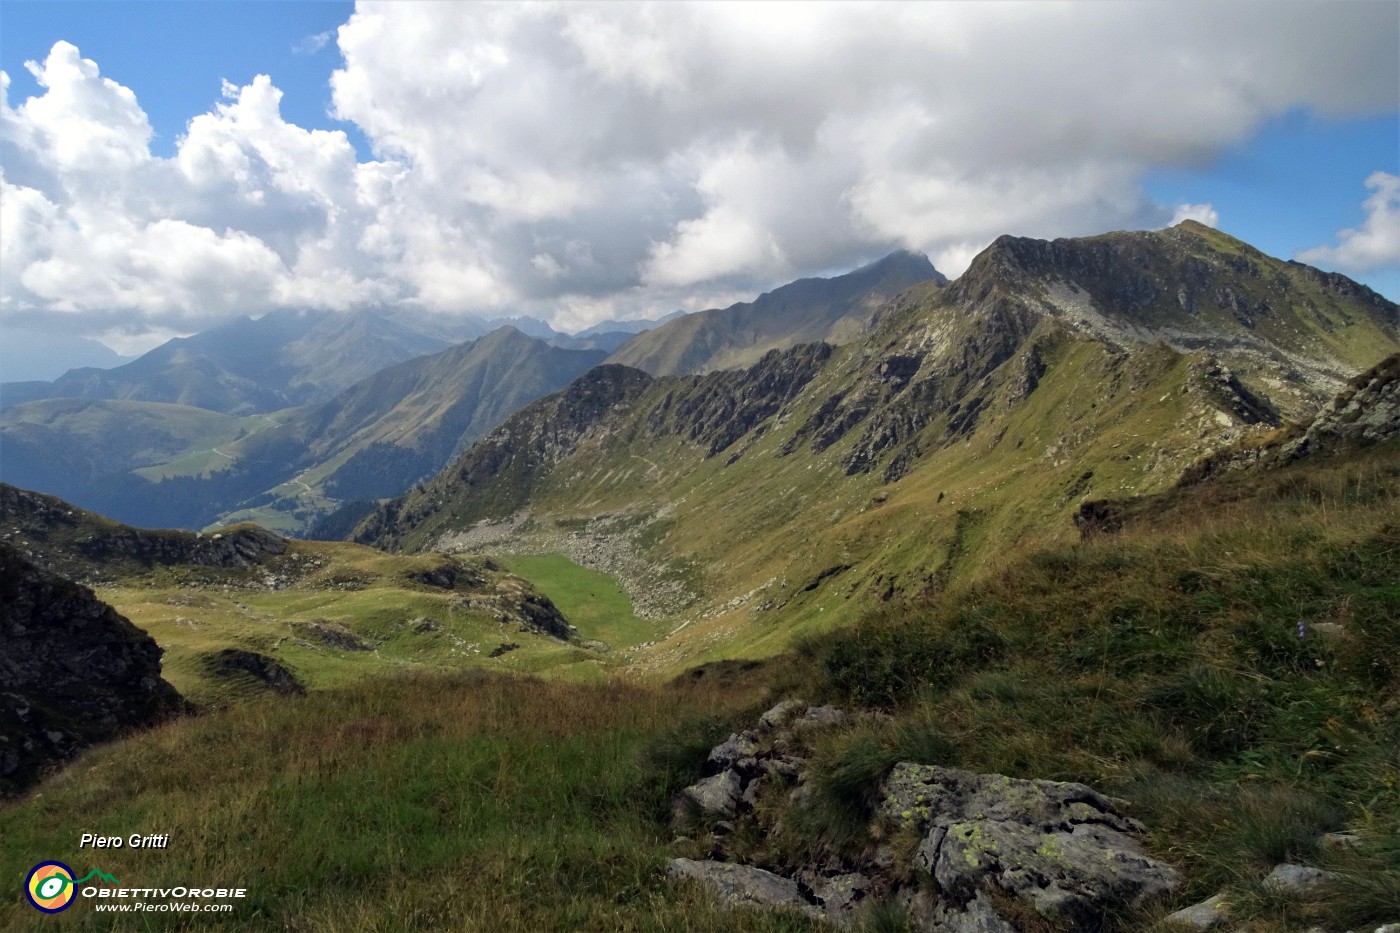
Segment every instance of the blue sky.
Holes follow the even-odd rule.
[[[1270,122],[1240,146],[1230,148],[1201,168],[1156,170],[1147,177],[1146,190],[1164,201],[1209,202],[1219,211],[1221,228],[1267,253],[1284,258],[1333,239],[1336,231],[1363,223],[1363,180],[1377,169],[1400,175],[1400,115],[1392,114],[1360,119],[1327,119],[1303,112],[1293,112]],[[1393,300],[1400,300],[1400,270],[1352,272],[1352,277],[1373,287]]]
[[[279,2],[78,2],[0,2],[0,66],[10,79],[0,152],[10,242],[0,272],[0,324],[91,337],[128,352],[236,315],[284,307],[347,308],[386,304],[430,313],[533,314],[563,328],[726,304],[800,276],[846,270],[896,248],[921,249],[951,276],[1000,233],[1053,237],[1162,226],[1183,215],[1204,219],[1272,254],[1334,268],[1400,300],[1400,4],[1383,3],[905,4],[530,4]]]
[[[331,118],[330,73],[340,62],[333,32],[354,13],[351,1],[285,2],[279,0],[43,0],[5,0],[0,5],[0,67],[11,76],[11,100],[41,92],[23,63],[41,59],[61,39],[79,47],[85,57],[96,61],[104,73],[135,91],[156,132],[151,148],[154,155],[173,156],[175,143],[191,116],[208,111],[219,101],[222,80],[243,86],[259,73],[269,74],[286,93],[282,109],[287,121],[310,128],[341,129],[354,133],[365,157],[369,147],[352,123]]]

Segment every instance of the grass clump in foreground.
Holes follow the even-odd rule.
[[[1014,557],[972,584],[872,614],[853,628],[804,642],[788,688],[814,699],[895,711],[893,722],[866,721],[823,737],[815,751],[816,814],[781,821],[797,838],[775,839],[769,848],[809,857],[813,851],[870,847],[866,782],[879,779],[894,762],[931,748],[934,763],[1030,778],[1081,781],[1125,798],[1152,833],[1150,848],[1183,869],[1187,882],[1172,909],[1225,889],[1252,930],[1302,930],[1322,921],[1359,925],[1400,920],[1400,666],[1400,466],[1394,442],[1362,458],[1173,493],[1167,507],[1119,535]],[[1328,891],[1300,901],[1264,893],[1258,881],[1282,860],[1336,870],[1342,879]],[[1318,844],[1321,834],[1342,828],[1361,835],[1360,849],[1335,851]],[[1146,929],[1168,911],[1124,921],[1123,929]]]
[[[248,896],[230,916],[148,914],[136,923],[77,904],[61,920],[66,929],[173,929],[220,924],[245,930],[729,930],[737,921],[701,891],[666,879],[666,813],[672,794],[695,777],[705,752],[730,727],[715,717],[740,721],[758,711],[756,683],[695,681],[669,688],[591,686],[473,673],[456,676],[404,676],[289,700],[252,702],[181,722],[90,752],[25,799],[0,809],[0,875],[19,880],[40,859],[59,859],[83,873],[99,867],[133,888],[197,883],[247,887]],[[77,849],[81,834],[170,833],[168,850]],[[22,930],[53,923],[26,904],[16,884],[0,909],[0,928]],[[757,913],[741,918],[746,929],[780,931],[815,929],[801,917]]]

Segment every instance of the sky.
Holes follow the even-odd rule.
[[[727,305],[805,275],[840,273],[902,247],[924,252],[951,277],[1001,233],[1049,238],[1161,227],[1191,216],[1274,254],[1342,272],[1400,300],[1400,3],[1386,2],[743,3],[194,2],[4,2],[0,9],[0,329],[94,339],[127,354],[236,316],[284,308],[394,307],[427,314],[535,315],[566,331],[608,320]]]

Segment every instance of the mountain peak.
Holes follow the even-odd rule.
[[[932,280],[943,286],[947,281],[924,255],[907,250],[901,250],[840,276],[803,278],[765,292],[752,301],[688,315],[630,339],[610,357],[610,361],[637,367],[657,376],[748,367],[769,350],[822,341],[843,342],[869,327],[874,309],[915,284]]]

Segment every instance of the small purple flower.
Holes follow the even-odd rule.
[[[1305,622],[1303,619],[1299,619],[1297,623],[1297,630],[1298,636],[1301,640],[1306,637],[1307,631]]]

